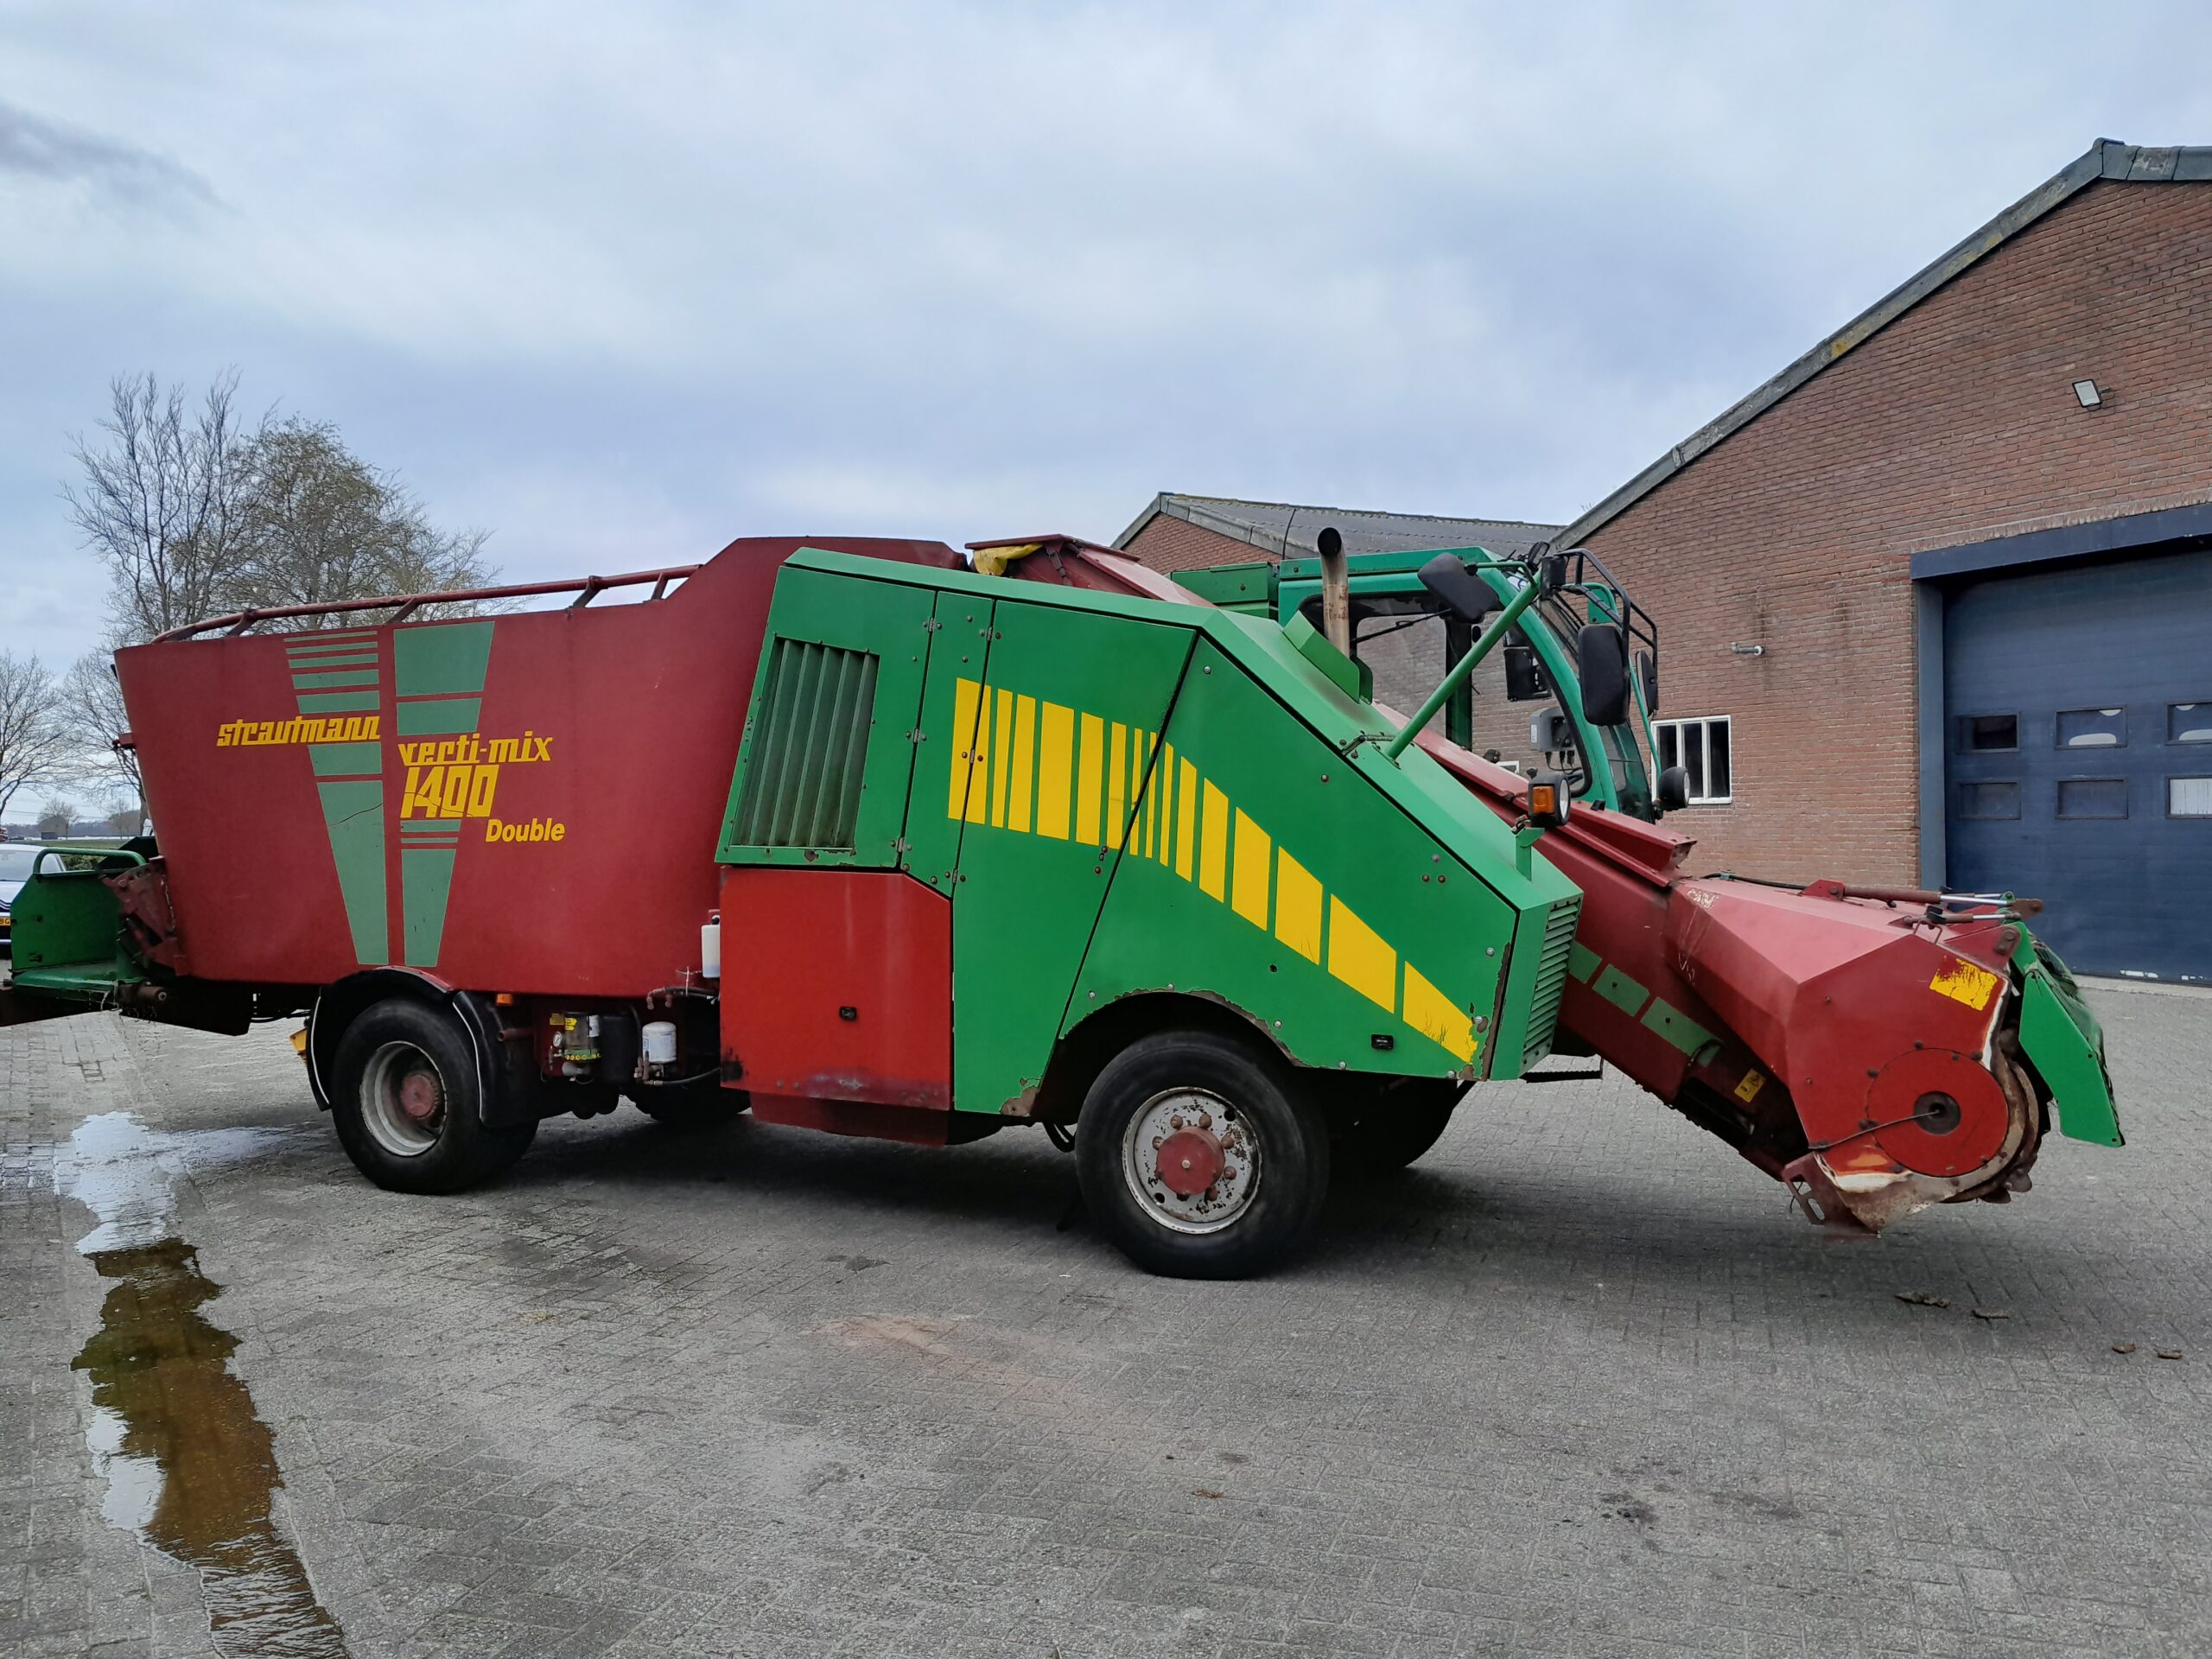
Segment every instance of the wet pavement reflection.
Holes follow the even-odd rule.
[[[270,1430],[258,1416],[247,1388],[227,1367],[237,1341],[198,1311],[220,1292],[201,1272],[192,1247],[172,1236],[145,1247],[96,1251],[90,1257],[103,1277],[115,1281],[104,1298],[100,1328],[72,1363],[89,1375],[102,1427],[94,1448],[111,1481],[106,1516],[200,1573],[215,1647],[226,1656],[337,1656],[346,1652],[340,1627],[315,1596],[298,1554],[277,1533],[272,1516],[273,1492],[281,1483]]]
[[[214,1649],[230,1659],[325,1659],[346,1653],[340,1625],[318,1599],[300,1556],[276,1527],[273,1495],[283,1484],[271,1432],[259,1416],[247,1386],[229,1367],[238,1340],[200,1312],[221,1290],[201,1271],[194,1249],[174,1232],[174,1183],[196,1169],[252,1154],[270,1138],[264,1131],[215,1132],[201,1136],[149,1132],[123,1112],[88,1118],[56,1166],[57,1184],[92,1210],[101,1224],[78,1244],[108,1285],[97,1330],[71,1363],[90,1379],[94,1412],[87,1445],[107,1484],[103,1516],[199,1573]]]

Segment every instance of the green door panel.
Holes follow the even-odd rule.
[[[1069,1027],[1122,995],[1166,989],[1223,999],[1259,1019],[1300,1064],[1392,1074],[1472,1076],[1488,1070],[1488,1033],[1519,914],[1516,906],[1478,880],[1420,823],[1214,644],[1196,649],[1140,806],[1128,856],[1114,878],[1068,1016]]]
[[[912,586],[831,575],[793,563],[779,575],[716,855],[721,863],[894,868],[902,861],[901,833],[917,745],[913,740],[931,642],[932,594]]]
[[[994,598],[955,592],[935,594],[927,675],[918,729],[921,733],[906,813],[902,868],[949,896],[956,891],[963,833],[970,820],[988,813],[990,778],[981,689],[988,672],[997,607]]]
[[[1190,628],[1022,602],[1013,585],[991,610],[988,664],[980,675],[953,650],[950,616],[932,664],[928,730],[910,810],[910,836],[918,849],[932,819],[959,832],[953,908],[955,1109],[996,1113],[1042,1080],[1102,899],[1124,856],[1160,729],[1194,639]],[[949,594],[952,616],[967,617],[973,602]]]

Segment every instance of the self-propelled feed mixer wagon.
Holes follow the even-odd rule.
[[[2010,903],[1683,878],[1685,841],[1653,823],[1673,786],[1636,749],[1656,675],[1629,660],[1635,609],[1581,563],[1453,552],[1395,587],[1459,629],[1459,665],[1411,722],[1371,702],[1366,669],[1298,613],[1211,602],[1099,549],[1046,537],[963,557],[938,543],[741,540],[701,567],[474,596],[574,592],[563,609],[454,615],[456,594],[224,617],[117,656],[158,844],[48,849],[15,908],[16,970],[0,1022],[104,1007],[219,1032],[301,1014],[308,1081],[353,1163],[381,1186],[431,1193],[486,1179],[523,1154],[542,1118],[612,1111],[625,1096],[656,1118],[698,1123],[748,1108],[763,1122],[944,1145],[1027,1122],[1072,1143],[1094,1217],[1132,1258],[1167,1272],[1234,1275],[1275,1261],[1314,1220],[1334,1165],[1397,1165],[1421,1155],[1472,1084],[1543,1074],[1554,1052],[1601,1056],[1790,1185],[1819,1218],[1873,1226],[1929,1202],[2015,1192],[2049,1128],[2117,1143],[2097,1027]],[[1567,775],[1522,778],[1425,727],[1491,651],[1540,656]]]

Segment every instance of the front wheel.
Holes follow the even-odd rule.
[[[372,1005],[353,1021],[338,1042],[332,1068],[331,1110],[340,1144],[356,1167],[374,1184],[389,1190],[421,1194],[452,1192],[489,1179],[511,1166],[531,1144],[536,1124],[492,1128],[482,1122],[482,1088],[473,1047],[454,1014],[414,1000],[392,999]]]
[[[1288,1255],[1310,1229],[1325,1197],[1329,1173],[1329,1135],[1321,1114],[1277,1065],[1249,1046],[1208,1032],[1167,1032],[1141,1039],[1115,1057],[1091,1085],[1077,1119],[1076,1143],[1078,1177],[1087,1206],[1112,1242],[1141,1267],[1173,1277],[1227,1279],[1262,1273]]]

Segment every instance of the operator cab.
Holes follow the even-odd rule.
[[[1657,629],[1592,553],[1578,550],[1545,554],[1535,566],[1542,592],[1444,707],[1444,734],[1450,741],[1524,777],[1556,772],[1576,800],[1655,821],[1664,808],[1682,804],[1684,784],[1674,767],[1653,776],[1649,721],[1658,702]],[[1450,550],[1464,580],[1434,568],[1447,555],[1403,555],[1404,571],[1353,570],[1350,601],[1353,656],[1373,671],[1376,701],[1406,716],[1419,707],[1480,638],[1484,622],[1525,580],[1526,562],[1494,560],[1481,549]],[[1318,629],[1322,624],[1323,596],[1317,591],[1300,599],[1297,607]],[[1429,584],[1440,577],[1452,589],[1449,599]]]

